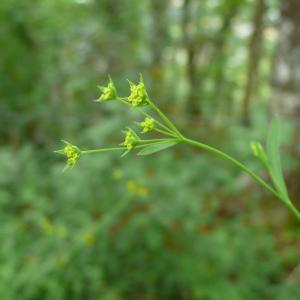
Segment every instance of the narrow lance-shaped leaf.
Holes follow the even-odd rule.
[[[163,150],[173,146],[177,144],[177,142],[175,141],[167,141],[163,142],[160,142],[154,143],[150,145],[147,146],[141,150],[138,154],[139,155],[149,155]]]
[[[285,182],[283,175],[280,157],[279,148],[280,144],[279,140],[280,130],[280,122],[278,118],[274,118],[271,123],[268,134],[267,141],[267,151],[269,171],[273,182],[277,189],[284,198],[284,200],[289,201],[289,198]]]

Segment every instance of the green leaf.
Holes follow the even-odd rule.
[[[126,156],[130,151],[131,150],[127,150],[120,156],[122,157]]]
[[[142,149],[138,154],[139,155],[149,155],[163,150],[173,146],[177,144],[179,142],[175,141],[167,141],[163,142],[159,142],[151,144]]]
[[[268,134],[267,141],[267,146],[268,164],[269,170],[272,180],[278,191],[284,198],[285,200],[289,201],[289,198],[285,182],[283,175],[280,157],[279,149],[280,143],[279,139],[280,129],[280,122],[278,118],[274,118],[271,123]]]
[[[64,151],[64,149],[62,149],[53,151],[55,153],[61,154],[65,154]]]

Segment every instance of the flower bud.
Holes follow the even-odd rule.
[[[266,166],[268,162],[263,146],[258,142],[251,142],[250,144],[252,151],[253,155],[259,159],[262,163],[263,162]]]
[[[112,100],[116,99],[117,95],[116,89],[114,84],[111,78],[109,76],[109,82],[107,86],[107,87],[100,86],[98,87],[102,93],[102,94],[98,99],[97,101],[101,102],[106,101]]]
[[[65,167],[73,166],[76,164],[79,159],[81,155],[81,150],[77,147],[74,145],[73,145],[66,141],[62,141],[67,145],[62,149],[54,152],[65,155],[67,159],[67,166]]]
[[[134,107],[138,107],[148,105],[148,96],[146,91],[145,86],[142,80],[140,80],[140,81],[137,85],[129,81],[130,89],[131,93],[129,97],[128,98],[128,102]]]
[[[125,140],[124,141],[121,145],[125,146],[126,147],[128,151],[132,150],[139,140],[139,138],[135,132],[131,129],[130,128],[124,132],[125,136]]]
[[[142,128],[143,129],[143,133],[145,133],[153,131],[155,125],[155,121],[154,119],[150,117],[146,117],[144,121],[139,124]]]

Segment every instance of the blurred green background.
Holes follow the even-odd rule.
[[[221,148],[244,162],[264,177],[263,169],[252,156],[249,144],[252,140],[264,141],[267,127],[272,115],[279,113],[283,119],[283,157],[285,173],[291,196],[296,206],[300,209],[300,147],[300,2],[294,0],[0,0],[0,239],[0,299],[11,300],[83,299],[88,300],[221,300],[300,299],[300,225],[289,211],[233,166],[196,149],[182,146],[147,157],[137,157],[132,153],[121,159],[118,152],[83,157],[73,169],[63,174],[64,160],[52,151],[61,147],[60,139],[66,139],[83,149],[120,144],[123,138],[121,130],[137,119],[132,111],[113,102],[102,105],[91,101],[99,97],[98,84],[106,85],[108,73],[112,76],[121,95],[129,95],[127,78],[136,82],[140,71],[143,75],[151,98],[162,108],[186,135]]]

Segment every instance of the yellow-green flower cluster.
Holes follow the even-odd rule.
[[[64,149],[64,153],[67,157],[67,164],[71,166],[75,165],[78,160],[79,160],[81,152],[80,151],[76,146],[69,144],[68,143]]]
[[[124,141],[121,145],[125,146],[126,147],[128,151],[132,150],[137,143],[139,139],[139,138],[135,132],[133,130],[129,129],[128,130],[124,132],[125,136],[125,140]]]
[[[67,145],[62,149],[54,152],[65,155],[67,159],[67,167],[70,166],[74,166],[77,162],[79,159],[81,155],[81,152],[79,148],[69,143],[70,142],[62,141]]]
[[[128,98],[128,102],[134,107],[136,107],[148,105],[148,98],[144,83],[141,81],[136,85],[130,81],[129,80],[130,88],[130,95]]]
[[[153,130],[155,126],[155,121],[154,119],[150,117],[146,117],[144,121],[140,123],[140,125],[142,128],[144,133],[150,132],[153,131]]]
[[[145,186],[141,184],[134,180],[128,180],[126,183],[128,193],[133,196],[136,196],[144,198],[148,196],[149,194],[149,189]]]
[[[90,232],[85,232],[87,233],[83,234],[82,238],[85,245],[88,246],[93,246],[96,242],[96,238],[94,234]]]
[[[58,237],[63,238],[67,236],[67,230],[64,226],[60,226],[56,227],[49,219],[45,217],[42,220],[41,226],[43,231],[48,235],[55,235]]]
[[[99,88],[102,93],[103,94],[99,97],[98,101],[102,102],[103,101],[107,101],[116,99],[117,95],[116,89],[114,84],[110,77],[107,87],[99,86]]]

